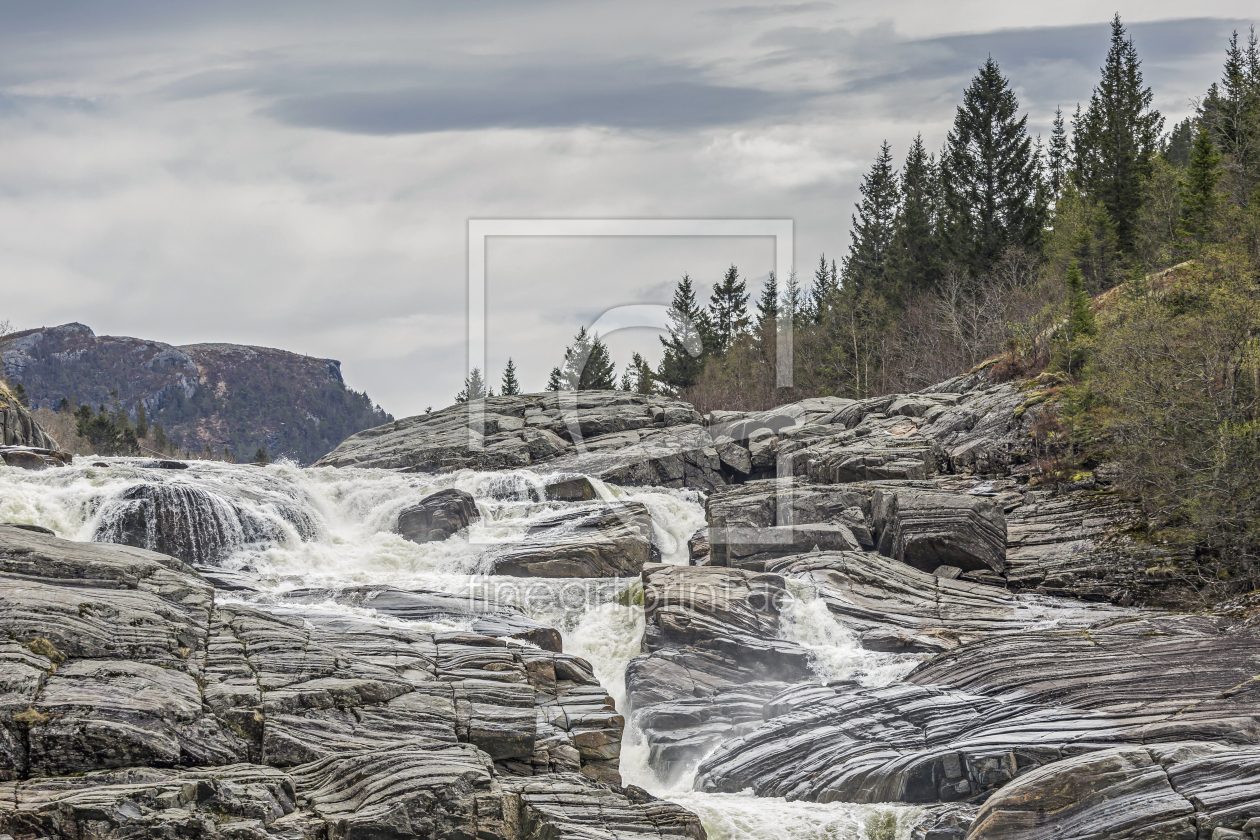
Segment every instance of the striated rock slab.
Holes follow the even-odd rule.
[[[1226,621],[1186,615],[1113,621],[1077,632],[1040,631],[994,636],[937,657],[915,671],[904,684],[874,690],[843,686],[794,688],[767,704],[767,723],[742,738],[724,744],[700,766],[697,782],[704,790],[735,791],[751,786],[757,793],[823,801],[958,801],[998,789],[1017,776],[1072,756],[1123,746],[1190,740],[1252,745],[1260,736],[1260,707],[1251,675],[1260,663],[1259,630],[1228,625]]]
[[[979,640],[989,634],[1018,632],[1051,625],[1063,628],[1082,627],[1132,612],[1078,602],[1051,602],[1013,594],[1005,589],[961,579],[927,573],[886,556],[870,552],[818,552],[783,558],[769,563],[766,570],[810,583],[836,619],[858,635],[863,647],[876,651],[936,653]]]
[[[979,811],[968,835],[973,838],[1096,840],[1125,837],[1214,838],[1250,837],[1260,823],[1260,747],[1233,747],[1191,742],[1116,748],[1068,758],[1025,774],[989,798]]]
[[[374,467],[430,472],[467,468],[482,469],[532,468],[583,474],[621,485],[713,488],[728,481],[712,437],[700,424],[702,419],[689,404],[631,393],[608,391],[581,391],[490,398],[399,421],[354,435],[322,459],[318,465]]]
[[[406,539],[419,543],[444,540],[465,529],[472,523],[481,519],[473,496],[465,491],[451,488],[433,493],[416,504],[409,506],[400,512],[395,531]]]
[[[611,838],[629,835],[704,837],[693,815],[618,786],[623,718],[587,663],[574,656],[475,632],[426,632],[374,617],[323,606],[328,593],[300,592],[265,606],[215,602],[210,584],[177,559],[126,546],[70,542],[26,529],[0,527],[0,649],[0,809],[0,829],[15,837],[197,836],[303,838],[418,836],[509,838]],[[436,596],[363,586],[339,594],[345,603],[401,617],[451,609]],[[475,621],[524,619],[482,602],[491,613]],[[503,785],[507,779],[537,780],[533,787]],[[235,598],[258,597],[241,581]]]
[[[810,679],[808,651],[793,643],[778,639],[780,605],[787,597],[782,577],[719,567],[685,567],[652,565],[643,572],[647,654],[633,659],[626,671],[627,702],[648,743],[653,769],[664,778],[675,779],[716,744],[760,724],[764,702],[792,683]]]
[[[490,560],[495,574],[528,577],[597,578],[638,575],[646,563],[659,561],[661,551],[653,544],[651,515],[642,503],[630,502],[579,507],[549,516],[532,525],[521,540],[491,553]]]

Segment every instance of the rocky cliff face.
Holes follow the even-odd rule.
[[[158,423],[183,450],[201,451],[208,445],[217,456],[226,447],[240,459],[249,461],[260,446],[274,457],[284,455],[307,464],[351,434],[390,419],[366,397],[346,388],[336,360],[311,358],[280,350],[229,344],[197,344],[178,347],[143,339],[95,335],[89,327],[76,323],[12,334],[0,342],[0,364],[6,377],[25,386],[33,406],[53,408],[64,398],[79,404],[112,406],[117,399],[135,418],[136,406],[143,401],[150,423]]]
[[[43,430],[4,382],[0,380],[0,446],[30,447],[53,450],[58,448],[57,442]]]

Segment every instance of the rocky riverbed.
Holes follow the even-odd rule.
[[[1179,612],[1162,597],[1173,557],[1130,536],[1137,512],[1098,475],[1075,486],[1029,487],[1027,430],[1037,417],[1035,390],[977,374],[916,394],[865,400],[815,399],[758,414],[697,415],[688,405],[614,391],[498,398],[359,433],[313,468],[77,458],[71,465],[0,466],[0,525],[0,674],[0,832],[15,837],[209,836],[299,838],[868,838],[1260,838],[1260,626],[1243,613]]]

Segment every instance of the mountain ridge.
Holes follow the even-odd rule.
[[[346,387],[338,360],[312,357],[281,349],[242,344],[205,342],[180,345],[127,336],[98,336],[87,324],[73,323],[20,331],[0,339],[0,369],[9,380],[24,386],[33,408],[57,409],[63,399],[69,403],[122,408],[134,422],[141,403],[150,424],[158,424],[177,447],[190,451],[230,452],[236,458],[247,461],[261,447],[274,457],[287,457],[308,464],[357,431],[393,420],[364,393]]]

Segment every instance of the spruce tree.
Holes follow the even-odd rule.
[[[1199,244],[1209,241],[1220,200],[1217,190],[1222,173],[1220,165],[1222,157],[1214,145],[1210,131],[1206,128],[1200,128],[1195,137],[1182,195],[1182,213],[1179,222],[1179,231],[1186,239]]]
[[[482,373],[479,368],[474,367],[469,375],[465,380],[464,387],[455,397],[456,403],[466,403],[472,400],[482,399],[493,394],[488,392],[485,383]]]
[[[757,322],[758,330],[764,330],[767,324],[777,324],[779,312],[779,298],[776,278],[774,272],[770,272],[767,280],[764,285],[760,296],[756,304],[757,312]]]
[[[1102,71],[1102,77],[1074,131],[1073,152],[1079,185],[1087,196],[1098,201],[1105,207],[1113,222],[1121,251],[1125,254],[1134,253],[1145,179],[1150,175],[1153,156],[1158,149],[1164,118],[1151,107],[1153,95],[1149,87],[1145,87],[1136,50],[1117,15],[1113,18],[1111,44]]]
[[[820,255],[819,267],[815,270],[813,286],[809,293],[809,299],[805,307],[807,311],[801,313],[815,323],[821,323],[826,313],[828,307],[838,286],[838,281],[834,259],[829,269],[825,253]]]
[[[590,353],[582,370],[579,386],[583,390],[611,390],[616,388],[615,365],[612,361],[608,348],[601,340],[598,334],[594,334],[591,339],[590,348]]]
[[[1211,130],[1212,138],[1223,154],[1230,175],[1228,188],[1236,204],[1245,208],[1260,180],[1260,44],[1252,27],[1246,48],[1240,47],[1237,31],[1230,38],[1222,82],[1213,85],[1200,107],[1200,122]]]
[[[144,404],[142,399],[137,406],[136,433],[139,439],[143,439],[147,437],[149,432],[149,426]]]
[[[948,134],[940,165],[942,197],[942,230],[949,255],[960,266],[977,275],[984,273],[1010,248],[1019,247],[1035,250],[1039,247],[1046,216],[1039,163],[1026,129],[1027,116],[1018,116],[1018,100],[992,57],[984,63],[964,94],[963,104],[958,107],[952,129]]]
[[[500,396],[514,396],[520,394],[520,388],[516,373],[515,364],[510,356],[502,376]]]
[[[659,337],[665,351],[658,369],[657,379],[674,392],[695,385],[703,371],[707,356],[705,338],[709,328],[707,316],[697,303],[692,283],[688,275],[684,275],[676,288],[668,315],[669,320],[668,337]]]
[[[722,280],[714,287],[709,306],[709,320],[712,330],[714,353],[723,354],[731,346],[737,335],[746,330],[748,326],[747,304],[750,297],[746,289],[746,282],[739,277],[739,271],[733,263],[727,270]]]
[[[551,391],[559,391],[564,389],[563,376],[560,367],[556,367],[550,372],[548,382],[546,386],[546,390]]]
[[[650,367],[639,353],[635,352],[632,356],[632,360],[623,373],[621,386],[622,390],[646,394],[651,394],[655,391],[653,384],[654,376]]]
[[[1078,374],[1086,359],[1086,340],[1097,332],[1094,315],[1089,305],[1089,297],[1084,288],[1082,275],[1076,262],[1072,260],[1065,279],[1068,291],[1068,316],[1062,330],[1063,343],[1060,349],[1059,362],[1060,367],[1070,374]]]
[[[1061,194],[1071,169],[1071,159],[1069,141],[1061,108],[1056,107],[1055,116],[1047,156],[1047,174],[1052,195],[1057,199]]]
[[[1193,119],[1189,117],[1176,124],[1166,139],[1162,152],[1168,163],[1184,168],[1188,166],[1195,136],[1195,127]]]
[[[254,454],[253,459],[254,463],[262,464],[266,464],[270,463],[270,457],[265,447],[260,446]]]
[[[801,329],[811,320],[810,307],[805,298],[805,293],[802,289],[794,271],[789,276],[781,304],[781,317],[791,324],[794,329]],[[834,273],[830,276],[834,277]]]
[[[898,177],[892,165],[890,145],[884,140],[874,163],[859,187],[863,200],[856,205],[859,214],[852,217],[850,250],[845,258],[843,272],[845,285],[860,289],[869,288],[883,292],[885,281],[885,268],[894,232],[900,197]]]
[[[913,141],[901,175],[902,197],[894,234],[888,268],[892,288],[902,300],[933,287],[939,280],[943,272],[939,240],[936,231],[939,197],[937,169],[935,162],[926,150],[920,133]]]

